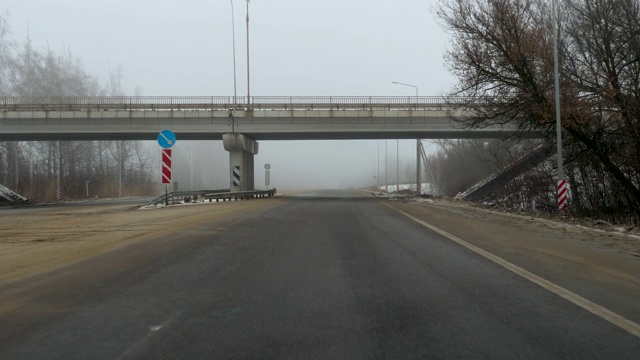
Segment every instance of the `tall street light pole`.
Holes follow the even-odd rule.
[[[246,24],[247,46],[247,51],[246,49],[247,57],[247,111],[251,111],[250,96],[250,63],[249,40],[249,4],[250,0],[246,0]]]
[[[380,189],[380,173],[379,175],[380,167],[380,142],[378,139],[377,146],[377,172],[376,176],[377,180],[377,187],[376,191],[379,191]]]
[[[554,45],[554,72],[556,112],[557,151],[558,193],[558,207],[560,211],[566,209],[566,184],[564,181],[562,147],[561,120],[560,103],[559,71],[558,50],[558,30],[557,26],[558,18],[558,5],[557,0],[553,0],[552,5],[553,16],[552,18]]]
[[[416,193],[421,196],[421,170],[420,153],[421,143],[420,139],[416,139]],[[392,83],[394,84],[412,87],[415,89],[416,97],[416,110],[417,110],[419,94],[418,96],[418,87],[414,85],[393,81]]]
[[[236,58],[235,25],[235,21],[233,0],[230,0],[231,5],[232,25],[232,30],[233,52],[233,64],[234,86],[234,109],[237,103],[237,87],[236,66]]]
[[[392,83],[394,84],[401,85],[405,86],[412,87],[415,89],[416,97],[416,104],[417,106],[418,98],[418,87],[414,85],[404,83],[393,81]]]
[[[388,192],[388,154],[387,150],[388,146],[388,140],[385,140],[385,192],[389,193]]]
[[[399,139],[396,139],[396,193],[399,193],[399,165],[400,167],[399,160]]]

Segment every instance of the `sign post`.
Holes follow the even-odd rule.
[[[176,135],[170,130],[164,130],[159,133],[157,138],[158,142],[162,149],[162,170],[161,168],[162,183],[165,184],[165,205],[168,206],[168,184],[170,184],[172,180],[172,152],[171,147],[175,145],[176,139]]]
[[[264,165],[265,171],[265,182],[266,190],[269,190],[270,184],[270,167],[271,167],[269,163],[267,163]]]

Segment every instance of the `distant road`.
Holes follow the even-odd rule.
[[[0,359],[473,359],[637,359],[640,352],[640,338],[562,298],[408,218],[387,204],[396,202],[373,199],[356,192],[320,191],[278,200],[264,199],[264,207],[250,208],[240,216],[220,217],[171,233],[136,242],[101,255],[16,282],[0,285]],[[505,234],[487,220],[451,210],[428,215],[452,232],[474,220],[488,224],[467,237],[489,238]],[[632,277],[611,291],[621,296],[607,304],[630,319],[639,314],[639,303],[633,304],[636,283]],[[553,278],[581,294],[599,293],[592,283],[582,281],[577,270],[565,265]],[[502,256],[527,259],[527,251],[509,253],[508,246],[502,245]],[[530,260],[528,270],[544,272],[548,265]],[[519,225],[495,224],[503,229],[511,225],[515,235]],[[548,270],[559,264],[550,260]],[[630,268],[638,265],[629,259]]]

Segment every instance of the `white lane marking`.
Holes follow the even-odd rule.
[[[160,325],[149,326],[149,333],[137,341],[127,348],[124,352],[118,359],[123,359],[128,357],[134,353],[140,350],[149,339],[159,331],[159,330],[168,325],[176,319],[184,310],[180,310],[169,318],[163,323]]]
[[[630,320],[568,290],[556,284],[519,267],[491,253],[461,239],[419,219],[403,211],[386,204],[385,205],[396,210],[405,216],[459,244],[480,255],[515,273],[528,280],[533,282],[546,289],[603,319],[621,328],[640,338],[640,325]]]

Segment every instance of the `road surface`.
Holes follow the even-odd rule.
[[[262,199],[260,204],[239,213],[214,217],[175,232],[157,235],[75,263],[12,282],[0,283],[0,359],[485,359],[637,359],[640,352],[640,338],[420,224],[380,201],[351,192],[322,191],[281,199]],[[632,318],[637,313],[638,305],[620,303],[620,311]]]

